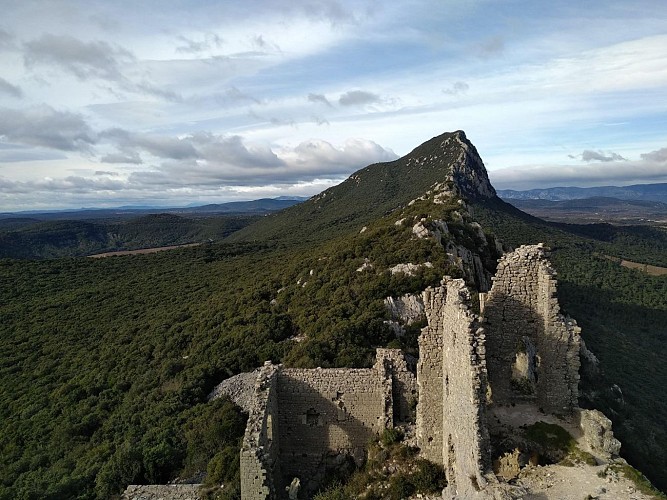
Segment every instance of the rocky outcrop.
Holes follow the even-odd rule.
[[[410,325],[416,322],[422,321],[425,318],[424,307],[421,297],[413,294],[407,294],[398,298],[388,297],[384,299],[384,305],[390,314],[392,319],[406,325]]]
[[[203,496],[200,491],[202,485],[198,484],[172,484],[168,485],[132,485],[128,486],[122,495],[120,500],[201,500]]]
[[[467,138],[463,131],[457,131],[451,140],[456,141],[460,146],[460,155],[452,165],[452,172],[451,176],[453,181],[461,195],[470,199],[482,199],[496,197],[496,192],[489,180],[487,172],[482,160],[473,144]]]
[[[228,396],[233,402],[243,409],[243,411],[248,413],[254,410],[257,401],[255,391],[255,385],[259,371],[259,369],[252,372],[238,374],[223,381],[215,387],[208,397],[209,400],[216,399],[224,395]]]
[[[620,452],[621,444],[613,435],[611,422],[604,414],[597,410],[581,410],[580,415],[580,425],[585,441],[593,452],[599,455],[604,459],[608,459],[615,456]]]
[[[431,262],[426,262],[422,264],[404,263],[400,263],[388,269],[392,275],[397,274],[404,274],[408,276],[412,276],[416,274],[420,268],[424,267],[431,268],[434,266]]]

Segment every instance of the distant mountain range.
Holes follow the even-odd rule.
[[[266,198],[248,201],[238,201],[216,204],[210,204],[201,206],[177,207],[131,206],[125,206],[113,208],[86,208],[66,210],[36,211],[27,211],[0,213],[0,219],[31,218],[37,220],[79,220],[100,219],[123,218],[162,213],[185,215],[245,214],[258,215],[278,211],[304,201],[308,197],[291,197],[282,196],[275,198]]]
[[[497,193],[500,198],[507,200],[527,200],[531,199],[557,201],[580,199],[597,197],[627,200],[657,201],[667,203],[667,183],[657,183],[655,184],[640,184],[622,187],[614,186],[608,186],[584,188],[574,187],[558,187],[539,189],[534,189],[521,191],[515,190],[498,190]]]

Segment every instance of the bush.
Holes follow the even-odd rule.
[[[385,429],[381,437],[381,441],[383,445],[388,446],[402,441],[404,437],[404,433],[399,429],[394,428],[390,429]]]

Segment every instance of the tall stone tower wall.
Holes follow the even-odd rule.
[[[533,401],[546,411],[561,414],[570,412],[577,406],[580,336],[580,330],[574,321],[566,318],[561,314],[556,295],[555,271],[550,267],[543,245],[521,247],[500,259],[491,290],[486,298],[484,314],[488,353],[487,364],[493,404],[506,404],[523,401]]]
[[[469,498],[486,485],[484,474],[490,463],[490,444],[485,415],[487,379],[485,356],[485,337],[476,315],[472,312],[470,294],[462,279],[447,281],[447,299],[443,312],[443,391],[442,412],[443,460],[448,482],[448,490],[452,496],[459,498]]]
[[[244,499],[260,500],[275,498],[276,480],[281,477],[279,457],[280,447],[276,423],[278,415],[277,385],[279,368],[267,362],[260,370],[253,387],[255,402],[250,412],[240,454],[241,492]]]
[[[417,437],[422,456],[445,467],[450,493],[463,498],[485,486],[484,473],[490,462],[490,446],[485,417],[485,401],[487,382],[484,332],[471,308],[470,295],[463,280],[453,280],[445,278],[441,286],[424,291],[424,301],[428,322],[420,337],[420,360],[417,371],[417,380],[419,388],[419,401],[417,409]]]
[[[417,443],[423,457],[436,463],[443,464],[443,439],[442,435],[443,401],[443,343],[444,317],[443,312],[446,301],[447,290],[445,286],[427,288],[423,293],[423,299],[424,307],[427,318],[427,326],[422,331],[418,340],[420,357],[417,366],[417,380],[419,395],[416,420]]]

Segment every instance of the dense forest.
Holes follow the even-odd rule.
[[[395,216],[380,219],[366,229],[324,240],[316,246],[243,243],[214,244],[156,254],[94,260],[78,258],[35,261],[0,260],[0,312],[2,321],[0,382],[1,417],[0,442],[0,498],[109,498],[131,483],[158,482],[208,472],[208,482],[234,479],[238,440],[242,433],[242,418],[225,403],[208,404],[206,396],[215,384],[234,373],[251,370],[267,359],[299,367],[366,366],[372,362],[375,346],[392,344],[415,350],[415,334],[398,341],[387,324],[383,299],[438,283],[444,271],[456,276],[460,271],[450,265],[443,247],[430,239],[414,240],[410,225],[397,225]],[[451,230],[474,247],[486,244],[461,221],[451,220]],[[413,276],[389,273],[388,267],[405,262],[432,262]],[[421,218],[437,207],[427,200],[407,208],[403,216]],[[452,219],[458,205],[437,206],[439,218]],[[365,262],[372,262],[372,271],[356,271]]]
[[[254,215],[234,215],[193,218],[164,213],[147,215],[128,219],[86,220],[39,220],[28,218],[10,218],[0,219],[0,258],[31,259],[82,256],[111,251],[130,250],[213,241],[218,241],[261,217]]]

